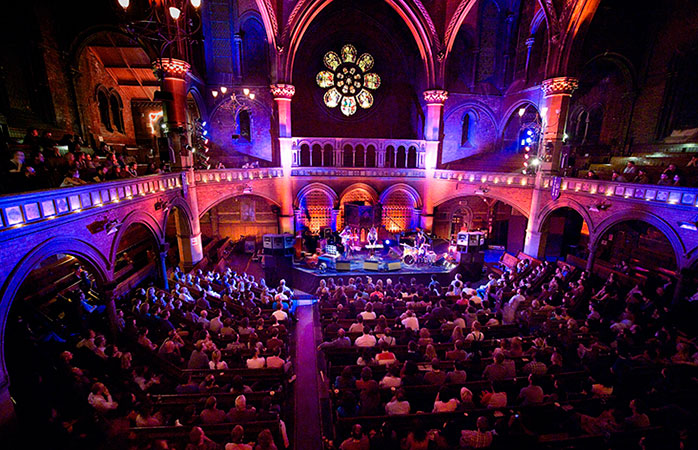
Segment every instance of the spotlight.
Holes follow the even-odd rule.
[[[389,246],[391,243],[391,242],[389,239],[384,241],[385,246]]]
[[[203,127],[206,127],[207,123],[206,121],[203,121],[202,124]]]

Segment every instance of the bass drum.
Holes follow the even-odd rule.
[[[416,261],[415,257],[411,254],[408,254],[404,256],[403,261],[407,266],[412,266]]]
[[[321,273],[326,273],[328,268],[326,263],[323,262],[318,265],[318,271]]]

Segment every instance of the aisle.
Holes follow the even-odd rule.
[[[296,375],[295,388],[295,449],[312,450],[322,448],[322,440],[318,379],[317,354],[315,336],[315,323],[316,307],[309,301],[300,300],[296,311],[297,321],[295,331],[296,335],[295,358],[295,371]]]

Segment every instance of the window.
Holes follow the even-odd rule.
[[[325,105],[329,108],[335,108],[339,105],[342,114],[348,117],[356,113],[357,106],[363,109],[368,109],[374,104],[374,98],[370,91],[374,91],[378,89],[381,83],[380,76],[370,71],[374,64],[374,59],[369,53],[364,53],[357,57],[357,50],[351,43],[343,46],[340,52],[341,56],[331,50],[324,55],[323,61],[328,70],[323,70],[316,75],[316,82],[320,88],[327,89],[323,98]]]
[[[109,131],[113,131],[110,118],[110,109],[108,96],[106,90],[103,88],[99,88],[97,92],[97,100],[100,119],[101,124]]]
[[[472,140],[474,135],[476,124],[476,120],[474,114],[470,111],[464,115],[462,120],[461,137],[461,146],[469,146],[473,144]]]
[[[122,103],[120,98],[118,94],[114,91],[112,91],[109,98],[109,102],[111,113],[112,122],[114,126],[118,132],[124,133],[123,112]]]
[[[238,117],[238,125],[240,140],[243,140],[249,142],[251,141],[251,122],[249,112],[244,109],[239,112]]]

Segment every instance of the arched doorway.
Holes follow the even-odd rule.
[[[569,207],[562,207],[551,212],[545,219],[541,228],[541,232],[545,237],[544,257],[549,260],[565,259],[567,255],[572,255],[584,259],[588,258],[589,226],[580,213],[574,209]]]
[[[114,280],[126,285],[134,285],[151,275],[154,275],[159,265],[159,243],[150,228],[142,223],[133,223],[124,230],[118,239],[118,243],[114,259]]]
[[[191,257],[183,253],[186,251],[191,251],[189,242],[192,232],[188,216],[179,206],[173,206],[167,218],[165,230],[165,240],[168,244],[167,265],[169,267],[179,266],[181,262],[191,260]]]
[[[393,186],[381,195],[382,215],[382,224],[388,232],[395,233],[403,232],[413,230],[417,227],[419,222],[418,209],[420,206],[420,201],[417,192],[407,186]]]
[[[208,240],[227,237],[234,241],[247,237],[252,237],[259,241],[264,234],[279,233],[278,206],[266,198],[258,195],[245,194],[226,199],[218,203],[201,216],[200,223],[202,236]]]
[[[471,195],[451,199],[435,207],[433,231],[436,236],[445,239],[451,239],[460,231],[485,231],[487,235],[487,244],[507,251],[516,254],[523,249],[527,219],[524,215],[511,205],[495,199],[477,195]]]
[[[65,349],[76,353],[74,335],[86,333],[89,328],[100,334],[108,335],[109,329],[105,300],[101,293],[105,278],[103,273],[89,260],[76,254],[56,253],[39,260],[24,276],[12,300],[2,339],[4,344],[4,362],[7,369],[14,408],[20,424],[26,425],[24,443],[28,448],[34,448],[33,443],[39,440],[47,441],[56,435],[50,434],[56,430],[44,428],[49,422],[51,410],[55,409],[60,417],[74,417],[73,410],[87,397],[73,388],[75,384],[57,369],[58,355]]]
[[[297,207],[296,224],[295,228],[297,231],[302,229],[307,228],[313,233],[317,233],[326,228],[333,228],[334,224],[334,204],[337,197],[330,188],[326,186],[317,186],[307,188],[299,194],[299,198]]]
[[[595,265],[600,265],[612,268],[617,267],[624,261],[629,267],[627,274],[645,282],[661,278],[672,279],[677,269],[677,258],[671,242],[663,232],[653,225],[642,220],[627,220],[615,224],[606,229],[597,239],[595,243]]]

